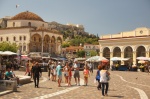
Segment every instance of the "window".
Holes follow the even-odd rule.
[[[44,24],[41,25],[44,27]]]
[[[36,37],[34,37],[34,41],[36,41]]]
[[[28,22],[28,26],[31,27],[31,22]]]
[[[16,41],[16,37],[13,37],[13,40]]]
[[[26,40],[26,36],[24,36],[24,40]]]
[[[20,40],[21,42],[22,38],[20,35]]]
[[[26,51],[26,46],[23,46],[23,51]]]
[[[15,22],[13,22],[13,27],[15,27]]]
[[[1,36],[1,41],[3,41],[3,38]]]
[[[10,38],[6,37],[6,41],[10,40],[8,39]]]

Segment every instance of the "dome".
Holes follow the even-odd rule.
[[[32,20],[43,21],[43,19],[34,13],[27,11],[26,12],[22,12],[18,14],[11,18],[13,20]]]

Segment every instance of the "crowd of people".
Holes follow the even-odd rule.
[[[70,63],[69,60],[67,63],[67,60],[63,66],[62,67],[62,62],[58,61],[49,60],[48,63],[48,80],[51,80],[58,83],[58,87],[61,87],[62,80],[62,76],[64,76],[64,81],[68,86],[72,86],[71,81],[73,77],[75,81],[75,85],[80,86],[80,68],[80,64],[76,61]],[[106,64],[102,64],[98,66],[98,70],[96,74],[95,73],[96,77],[95,79],[99,82],[98,83],[97,89],[100,90],[101,88],[102,92],[102,96],[107,95],[108,91],[109,84],[108,83],[108,79],[107,79],[110,74],[107,70],[107,69],[105,65]],[[26,70],[24,75],[26,75],[31,76],[31,77],[34,81],[34,87],[37,88],[39,87],[39,79],[42,75],[42,71],[41,66],[37,61],[30,62],[32,61],[27,61],[26,64]],[[88,79],[93,73],[93,65],[89,62],[85,62],[83,71],[82,70],[81,72],[83,72],[84,79],[84,86],[87,86],[88,84]],[[16,76],[14,72],[14,68],[12,67],[7,67],[7,71],[3,73],[3,77],[1,74],[2,79],[9,80],[16,80],[16,81],[19,87],[20,86],[19,79],[20,78]]]

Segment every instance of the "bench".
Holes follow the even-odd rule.
[[[17,82],[16,81],[8,80],[0,80],[0,89],[6,91],[4,90],[8,90],[17,91]]]
[[[18,78],[19,76],[19,81],[21,85],[26,84],[31,82],[31,77],[29,76],[17,75]]]

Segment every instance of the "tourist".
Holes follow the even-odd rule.
[[[14,67],[12,67],[10,72],[12,73],[12,77],[11,80],[16,80],[17,82],[17,86],[20,86],[21,85],[19,81],[21,81],[18,79],[20,78],[16,76],[14,72]]]
[[[34,79],[35,87],[36,88],[37,87],[38,89],[39,85],[39,77],[43,76],[42,75],[41,67],[39,65],[37,61],[35,64],[36,65],[32,67],[33,79]]]
[[[110,75],[110,74],[107,70],[105,66],[107,65],[105,64],[102,65],[102,70],[100,72],[100,82],[102,86],[102,95],[104,96],[108,96],[108,89],[109,85],[108,80],[109,82],[108,78]],[[105,94],[104,92],[105,90]],[[105,87],[106,87],[106,88],[105,89]]]
[[[84,82],[87,87],[88,81],[88,76],[90,76],[90,75],[89,71],[88,66],[85,65],[84,68],[83,72],[84,78]]]
[[[96,73],[96,79],[98,82],[98,84],[97,89],[100,90],[101,89],[100,76],[100,71],[102,66],[100,65],[99,64],[98,69]]]
[[[29,65],[29,59],[26,63],[26,71],[24,75],[26,75],[28,72],[28,76],[30,76],[30,72]]]
[[[58,87],[61,87],[62,75],[62,68],[60,64],[62,63],[58,62],[58,64],[56,68],[58,79]]]
[[[71,86],[71,82],[72,74],[72,68],[69,67],[68,74],[68,86]]]
[[[53,81],[56,81],[56,66],[54,66],[52,70],[53,74]]]
[[[13,78],[12,72],[9,71],[11,70],[10,67],[7,67],[7,71],[5,73],[5,80],[11,80],[11,78]]]
[[[51,69],[51,65],[52,63],[49,59],[48,66],[48,80],[50,80]]]
[[[79,66],[76,60],[73,65],[74,73],[75,83],[77,86],[77,82],[80,87],[80,77],[79,70]],[[78,82],[77,80],[78,78]]]
[[[68,76],[69,72],[69,66],[67,61],[66,64],[64,68],[63,68],[65,80],[65,83],[68,83],[68,78],[69,74]]]

